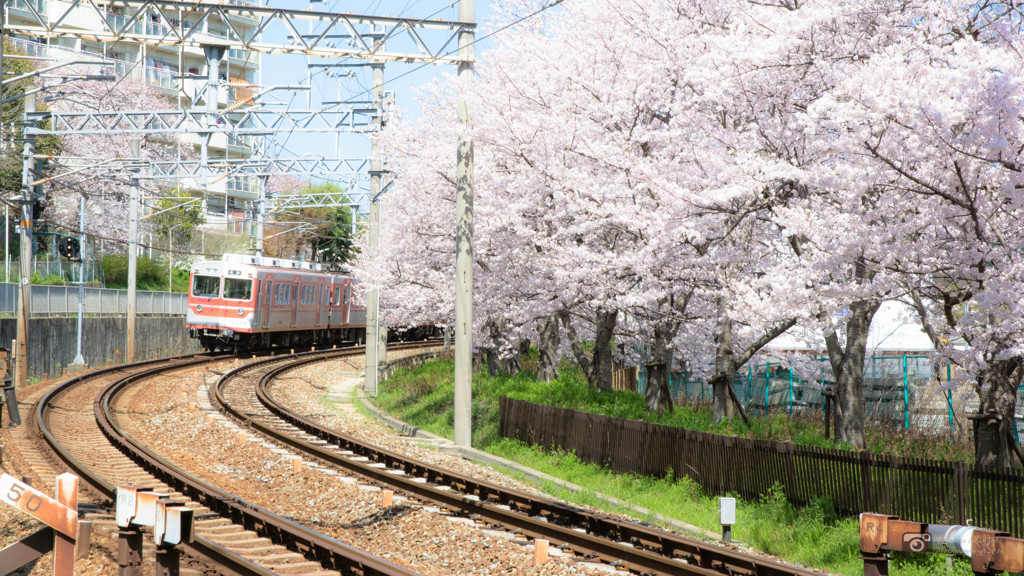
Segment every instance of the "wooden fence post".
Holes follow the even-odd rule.
[[[792,443],[786,441],[785,445],[784,454],[786,465],[786,472],[787,478],[785,492],[789,501],[795,503],[797,500],[798,490],[798,486],[796,482],[795,467],[795,450]]]
[[[964,462],[960,461],[955,461],[953,467],[953,508],[955,511],[955,523],[961,525],[966,524],[966,500],[968,476],[968,471]]]
[[[862,510],[866,512],[872,512],[874,506],[872,490],[871,455],[867,450],[862,450],[859,455],[861,471],[861,476],[863,499]]]
[[[832,402],[833,396],[831,389],[827,388],[823,391],[824,405],[824,417],[825,437],[826,441],[831,439]]]

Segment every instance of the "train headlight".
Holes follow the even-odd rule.
[[[203,307],[201,304],[196,306],[196,310],[197,312],[201,312],[203,311]]]
[[[238,315],[241,316],[244,314],[244,309],[242,308],[238,308],[237,311]]]

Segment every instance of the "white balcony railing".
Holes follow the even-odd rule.
[[[7,10],[17,10],[31,13],[33,8],[41,14],[45,14],[46,4],[46,0],[9,0],[6,2],[7,6]],[[248,4],[239,4],[243,6]],[[243,0],[239,0],[240,3]]]

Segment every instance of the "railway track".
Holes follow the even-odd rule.
[[[224,358],[202,355],[145,362],[102,370],[68,380],[45,394],[40,400],[35,411],[36,423],[45,443],[61,463],[79,476],[89,492],[98,496],[99,506],[109,508],[116,495],[116,486],[126,484],[145,486],[194,509],[196,537],[187,548],[200,570],[245,576],[268,576],[274,574],[321,576],[340,573],[361,575],[410,576],[415,573],[337,541],[273,514],[203,481],[164,461],[125,433],[117,418],[131,413],[132,384],[178,371],[194,369]]]
[[[551,500],[481,481],[437,467],[370,445],[326,427],[286,407],[273,396],[274,381],[282,374],[305,364],[321,361],[328,357],[312,355],[285,363],[278,360],[262,360],[231,371],[221,377],[211,394],[220,408],[242,424],[300,452],[406,494],[415,499],[431,502],[455,513],[533,538],[543,538],[569,547],[577,553],[636,573],[711,576],[734,574],[766,576],[812,576],[820,573],[734,550],[605,515],[592,513]]]

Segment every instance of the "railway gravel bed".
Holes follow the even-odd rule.
[[[583,529],[590,533],[594,529],[612,539],[612,544],[621,539],[631,540],[635,544],[645,544],[651,552],[673,551],[689,561],[690,567],[681,570],[674,562],[652,561],[652,556],[634,553],[624,542],[618,542],[619,549],[588,539],[571,535],[572,531],[568,532],[545,528],[514,519],[496,508],[483,508],[472,505],[466,510],[474,517],[488,517],[502,524],[511,521],[512,526],[520,526],[531,533],[550,534],[555,540],[569,542],[583,550],[592,550],[617,565],[623,562],[645,566],[658,572],[713,574],[708,568],[718,566],[717,570],[724,571],[726,566],[741,573],[758,573],[783,575],[820,573],[783,563],[777,559],[752,550],[741,553],[733,547],[721,547],[702,545],[692,539],[671,536],[665,532],[653,531],[621,515],[612,516],[592,509],[593,517],[579,507],[569,506],[541,495],[535,500],[524,494],[519,483],[509,482],[501,475],[494,477],[498,482],[483,478],[491,470],[478,468],[463,471],[466,481],[453,477],[445,481],[455,486],[466,482],[489,500],[491,507],[497,502],[505,502],[517,509],[529,509],[544,515],[550,512],[556,523],[566,522],[576,531]],[[287,398],[286,403],[301,395],[284,381],[298,379],[300,388],[306,384],[321,392],[326,388],[313,382],[324,371],[313,369],[307,375],[302,367],[275,373],[274,398]],[[385,442],[377,440],[372,452],[360,452],[378,462],[388,461],[408,472],[422,473],[421,465],[413,463],[400,464],[400,459],[408,456],[409,451],[398,445],[389,457],[375,450],[386,449]],[[248,402],[243,398],[236,407],[251,417],[258,415],[263,410],[249,396]],[[337,383],[330,385],[334,398],[350,397],[356,378],[340,379],[349,384],[347,391],[339,388]],[[474,466],[458,458],[447,460],[437,465],[437,471]],[[325,426],[319,433],[326,441],[333,436],[328,430],[336,433],[345,426],[334,422],[334,426]],[[441,496],[440,500],[459,509],[465,508],[460,501],[464,498]],[[264,421],[260,426],[283,429],[291,428],[279,421],[269,422],[257,416],[255,421]],[[295,408],[295,413],[318,414],[316,405]],[[417,483],[404,480],[404,484],[417,494],[422,493],[432,500],[437,498],[412,487]],[[327,443],[307,436],[303,440],[310,445]],[[369,475],[386,481],[379,471],[366,470]],[[365,441],[365,434],[356,433],[349,436]],[[329,442],[341,442],[344,447],[350,442],[340,438]],[[356,442],[351,441],[352,450],[360,451]],[[322,400],[322,394],[312,393],[313,397]],[[478,483],[482,481],[492,484],[490,488]],[[332,462],[337,457],[324,455]],[[402,476],[402,470],[393,470]],[[383,464],[373,464],[370,469]],[[356,421],[365,422],[359,416]],[[422,463],[423,458],[414,458]],[[390,434],[385,437],[395,439]],[[693,566],[695,562],[702,567]]]
[[[29,480],[32,485],[46,493],[53,493],[55,476],[67,470],[55,458],[44,442],[35,418],[36,407],[42,396],[62,382],[51,380],[32,384],[18,391],[20,413],[23,424],[17,427],[3,429],[3,471],[18,478]],[[75,574],[104,575],[117,573],[117,531],[112,514],[103,505],[104,497],[82,485],[80,489],[79,511],[82,519],[93,522],[90,551],[88,556],[75,560]],[[59,429],[77,439],[74,443],[90,446],[85,454],[94,459],[104,456],[120,459],[120,474],[130,469],[130,463],[104,441],[93,445],[95,424],[90,427],[88,423],[92,410],[92,399],[80,391],[72,397],[65,397],[59,405],[61,423]],[[6,546],[38,530],[42,525],[23,514],[4,505],[0,511],[0,547]],[[52,574],[52,555],[47,554],[32,564],[13,573],[18,576]],[[128,371],[116,371],[98,379],[104,386],[119,377],[126,375]],[[147,546],[145,572],[154,571],[152,548]],[[187,576],[200,574],[193,570],[183,569],[181,573]]]
[[[395,497],[391,506],[384,505],[382,490],[344,473],[309,461],[296,465],[296,455],[248,432],[213,410],[204,387],[153,380],[135,390],[131,404],[133,413],[151,415],[123,422],[129,433],[168,460],[199,477],[268,510],[344,542],[425,575],[460,574],[541,574],[545,575],[614,573],[613,568],[588,562],[555,549],[548,562],[534,567],[532,543],[507,532],[486,529],[466,519],[448,517],[437,509]],[[362,369],[362,357],[330,361],[325,378],[355,378]],[[194,396],[186,400],[180,393],[192,389]],[[217,376],[212,374],[205,385],[214,385]],[[383,429],[375,426],[375,435],[385,434]],[[394,358],[402,352],[389,351],[389,357]],[[498,474],[487,469],[488,476]]]
[[[551,559],[534,566],[533,542],[515,533],[491,529],[466,517],[453,517],[430,505],[381,492],[380,487],[335,468],[310,461],[247,430],[216,411],[210,403],[210,388],[224,372],[247,362],[233,359],[213,367],[183,369],[149,378],[135,384],[117,398],[114,413],[123,430],[162,457],[212,485],[296,523],[421,574],[538,574],[549,575],[625,573],[613,566],[591,562],[569,550],[551,549]],[[352,404],[355,387],[362,383],[363,355],[310,364],[286,372],[277,381],[273,395],[291,408],[341,432],[415,459],[511,489],[541,495],[535,488],[495,470],[421,444],[363,416]],[[92,400],[114,377],[104,377],[61,397],[54,430],[72,446],[75,457],[98,468],[112,484],[146,484],[173,497],[186,500],[130,462],[104,439],[93,418]],[[337,573],[223,519],[214,517],[196,503],[187,503],[197,510],[197,533],[270,568],[274,573],[319,576]],[[6,432],[4,440],[18,447],[6,453],[5,468],[16,475],[32,474],[38,487],[52,492],[52,477],[62,470],[31,447],[39,433],[30,425]],[[92,511],[100,526],[94,533],[93,554],[79,562],[82,575],[116,573],[116,534],[108,512]],[[32,521],[9,522],[1,515],[0,546],[34,530]],[[25,574],[47,574],[47,556]],[[389,350],[389,359],[423,352]],[[148,551],[146,572],[151,571],[152,551]],[[182,574],[199,575],[201,571],[183,570]],[[23,420],[32,407],[22,406]]]
[[[151,476],[124,456],[106,440],[95,421],[94,399],[111,383],[137,370],[130,368],[92,376],[57,395],[46,418],[51,432],[61,446],[73,458],[112,485],[131,484],[146,486],[193,509],[196,515],[196,532],[202,539],[204,549],[215,550],[218,545],[263,567],[265,573],[305,576],[327,576],[338,572],[324,570],[320,563],[310,561],[294,551],[261,538],[227,519],[218,517],[206,508],[188,500]],[[91,489],[82,490],[79,510],[93,512],[85,518],[94,521],[94,541],[89,558],[76,563],[76,574],[113,574],[118,572],[116,532],[111,518],[109,487],[99,492]],[[64,467],[47,463],[39,432],[30,419],[16,431],[21,436],[17,452],[22,462],[34,462],[33,469],[46,468],[44,477],[51,479]],[[183,390],[178,399],[187,399],[193,383],[204,382],[207,371],[190,367],[163,373],[151,380],[159,383],[158,393],[174,400],[175,394],[165,384],[172,382]],[[154,414],[136,409],[138,388],[133,386],[118,398],[112,410],[121,420],[152,421]],[[182,576],[217,575],[217,568],[208,561],[192,558],[183,560]],[[18,573],[48,574],[49,557],[44,556],[40,561]],[[152,544],[144,545],[143,573],[154,572]],[[34,528],[29,524],[10,531],[9,542],[28,534]],[[246,560],[230,560],[237,564]],[[96,499],[103,503],[96,508]],[[15,434],[6,434],[8,440]]]

